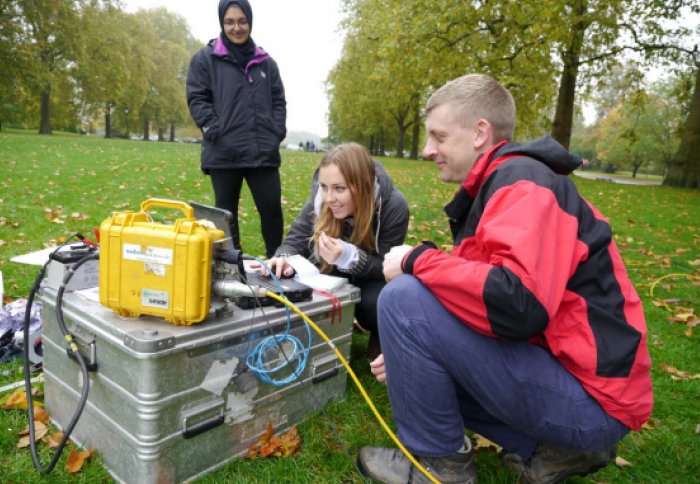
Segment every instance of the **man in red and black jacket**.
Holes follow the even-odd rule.
[[[511,95],[500,83],[485,75],[468,75],[447,83],[428,100],[424,156],[435,161],[443,181],[461,184],[453,200],[445,207],[454,239],[454,249],[448,254],[429,242],[394,248],[384,259],[384,274],[389,283],[381,293],[378,305],[383,354],[371,364],[377,379],[386,382],[400,441],[436,479],[445,482],[477,482],[471,444],[464,434],[465,427],[494,441],[510,453],[503,460],[520,474],[521,482],[559,482],[572,474],[586,475],[606,465],[615,455],[615,443],[649,419],[653,401],[646,326],[641,303],[628,277],[607,220],[579,194],[568,176],[582,161],[547,136],[524,145],[511,142],[515,125],[515,106]],[[363,470],[376,480],[387,482],[428,479],[398,450],[364,446],[358,457]]]

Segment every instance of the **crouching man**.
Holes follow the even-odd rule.
[[[587,475],[607,465],[615,455],[615,445],[631,430],[638,430],[650,415],[653,401],[646,327],[641,302],[630,282],[606,219],[578,193],[568,176],[582,161],[549,137],[522,144],[512,142],[516,109],[511,94],[492,77],[470,74],[447,83],[428,100],[424,157],[435,160],[442,181],[461,184],[453,200],[445,207],[454,239],[454,249],[448,254],[427,241],[414,247],[398,246],[385,256],[383,271],[389,283],[378,298],[379,328],[383,352],[371,365],[375,377],[386,382],[399,439],[437,481],[446,482],[477,482],[474,456],[464,428],[480,434],[505,448],[504,463],[519,473],[521,482],[556,483],[571,475]],[[371,477],[382,482],[429,482],[398,449],[363,447],[358,455],[361,468]]]

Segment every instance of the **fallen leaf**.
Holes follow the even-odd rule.
[[[85,220],[90,218],[89,215],[82,213],[75,212],[71,214],[71,219],[74,220]]]
[[[630,462],[619,456],[617,456],[615,460],[615,464],[619,467],[625,467],[632,466],[632,464]]]
[[[49,430],[48,426],[41,422],[34,422],[34,431],[35,441],[38,441],[42,440]],[[30,446],[29,426],[19,433],[19,435],[23,436],[19,441],[16,448],[24,448]]]
[[[4,406],[5,409],[27,409],[27,398],[25,390],[17,390],[11,394],[5,403]]]
[[[475,450],[480,449],[487,449],[491,448],[496,450],[497,453],[500,453],[502,451],[502,447],[479,434],[474,434],[475,439],[474,448]]]
[[[41,407],[35,407],[34,410],[34,420],[37,421],[45,423],[45,424],[49,422],[49,415],[47,411],[43,408]]]
[[[47,445],[50,448],[57,448],[63,438],[64,434],[63,432],[56,432],[58,433],[47,435],[45,436],[43,440]]]
[[[673,381],[687,381],[696,379],[700,380],[700,374],[691,375],[689,372],[680,370],[672,366],[661,363],[660,362],[659,366],[662,370],[670,374]]]
[[[279,436],[275,435],[271,423],[269,423],[267,429],[258,440],[258,441],[250,446],[246,458],[262,457],[263,458],[272,456],[279,457],[284,457],[295,454],[300,448],[301,444],[296,425],[294,425],[285,433]]]
[[[655,427],[648,421],[644,423],[641,428],[645,430],[655,430]]]
[[[76,473],[80,471],[85,461],[90,458],[94,455],[94,451],[90,449],[86,451],[80,451],[74,448],[72,448],[70,453],[67,459],[65,468],[68,473]]]

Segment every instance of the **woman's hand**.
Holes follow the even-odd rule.
[[[343,249],[343,245],[341,240],[337,238],[331,237],[325,234],[325,232],[320,232],[318,242],[319,256],[322,257],[325,262],[332,265],[342,255]]]
[[[274,273],[277,279],[284,277],[288,278],[293,276],[295,272],[294,268],[287,262],[287,257],[283,256],[278,256],[271,259],[266,263],[269,267]],[[260,269],[261,274],[265,276],[269,275],[267,269],[263,266],[261,266]]]

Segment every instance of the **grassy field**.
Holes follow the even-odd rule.
[[[644,483],[699,482],[700,466],[700,329],[690,327],[700,299],[700,192],[657,187],[631,186],[574,178],[583,195],[610,218],[617,242],[645,307],[649,329],[656,403],[650,423],[644,431],[627,436],[618,447],[618,454],[628,462],[628,466],[611,465],[590,478],[573,478],[570,482]],[[38,269],[9,262],[10,257],[51,246],[77,231],[89,235],[112,211],[137,210],[141,201],[151,196],[213,203],[210,181],[199,170],[199,145],[101,139],[61,134],[43,137],[29,132],[6,130],[0,133],[0,268],[4,277],[5,293],[14,298],[26,297]],[[300,452],[290,459],[239,460],[203,478],[201,482],[363,482],[352,461],[362,445],[392,445],[351,383],[345,398],[328,405],[323,413],[304,422],[299,429],[303,443]],[[383,158],[385,166],[409,201],[411,216],[408,244],[431,238],[439,245],[450,244],[448,226],[441,209],[456,188],[439,182],[433,163]],[[64,464],[68,451],[50,477],[35,472],[28,449],[17,449],[18,432],[27,426],[23,410],[0,410],[0,474],[2,482],[109,482],[109,476],[97,460],[88,462],[77,476],[65,473]],[[308,195],[310,176],[322,155],[284,151],[282,172],[285,222],[288,227]],[[386,390],[372,379],[363,355],[367,336],[354,334],[352,365],[382,414],[391,419]],[[265,252],[260,238],[258,217],[249,192],[245,188],[240,213],[242,236],[245,252],[257,255]],[[516,477],[502,466],[494,449],[484,448],[477,451],[480,483],[513,483]],[[23,379],[18,362],[0,365],[0,386]],[[43,450],[42,461],[46,465],[51,453]]]

